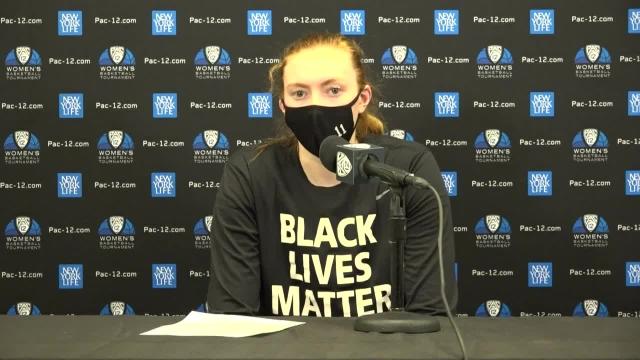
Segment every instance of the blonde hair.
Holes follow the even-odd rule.
[[[368,77],[361,61],[365,53],[355,41],[339,34],[327,32],[315,32],[300,38],[287,46],[280,57],[280,61],[270,67],[269,72],[270,91],[275,99],[284,98],[284,92],[283,73],[289,56],[302,50],[319,46],[329,46],[343,49],[349,52],[356,75],[358,87],[362,89],[367,83],[372,88],[372,99],[364,112],[360,113],[355,130],[356,138],[359,142],[368,135],[384,133],[385,129],[384,123],[378,114],[375,98],[377,98],[377,89]],[[277,122],[276,136],[268,139],[258,146],[256,157],[270,146],[277,145],[291,149],[297,148],[298,140],[281,117]]]

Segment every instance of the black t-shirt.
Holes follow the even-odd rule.
[[[236,149],[225,166],[214,207],[211,231],[211,273],[207,303],[209,312],[260,315],[324,316],[355,316],[386,311],[391,307],[389,224],[390,187],[376,179],[362,185],[339,184],[333,187],[318,187],[309,182],[301,165],[296,151],[276,144],[270,146],[256,157],[256,147]],[[405,250],[405,308],[410,311],[445,314],[440,294],[439,264],[437,255],[438,209],[434,194],[428,190],[408,188],[404,192],[406,201],[407,235]],[[385,163],[408,171],[429,181],[439,192],[444,208],[443,250],[447,297],[453,312],[457,301],[457,288],[453,274],[454,240],[450,204],[438,166],[432,154],[425,146],[384,135],[374,135],[361,141],[385,147]]]

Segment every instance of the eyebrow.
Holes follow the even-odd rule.
[[[331,78],[333,79],[324,80],[321,84],[321,86],[324,86],[331,83],[336,82],[342,82],[338,79]],[[309,86],[305,84],[299,83],[292,83],[287,86],[288,88],[292,87],[296,87],[309,88]]]

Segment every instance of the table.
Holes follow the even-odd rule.
[[[0,358],[5,359],[320,359],[456,359],[461,354],[451,326],[446,318],[439,318],[443,329],[437,334],[391,334],[363,333],[352,331],[354,318],[332,318],[290,317],[285,319],[308,323],[277,333],[245,338],[143,336],[137,334],[155,327],[176,322],[184,317],[132,316],[38,316],[32,317],[0,316]],[[628,318],[482,318],[457,318],[470,359],[640,359],[640,319]]]

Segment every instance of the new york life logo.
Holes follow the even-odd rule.
[[[528,265],[528,287],[552,287],[553,283],[553,267],[551,262],[529,262]]]
[[[151,268],[152,278],[152,288],[177,288],[177,273],[176,264],[152,264],[152,270]]]
[[[83,289],[83,264],[59,264],[58,277],[58,289]]]
[[[555,26],[554,17],[555,12],[554,9],[531,9],[529,16],[529,34],[534,35],[550,35],[555,33],[554,24]]]
[[[83,194],[82,173],[57,173],[57,192],[58,198],[82,198]]]
[[[41,315],[41,311],[36,305],[29,302],[19,302],[16,304],[11,306],[7,312],[7,315],[14,316],[36,316]]]
[[[608,158],[608,139],[604,132],[594,128],[587,128],[580,131],[575,135],[572,142],[573,152],[573,160],[579,162],[606,162]]]
[[[628,91],[628,116],[640,116],[640,91]]]
[[[434,35],[459,35],[459,9],[449,9],[447,10],[434,10]]]
[[[195,242],[194,245],[196,249],[209,249],[211,245],[211,239],[210,234],[213,221],[213,216],[209,215],[199,219],[195,224],[193,229],[193,233]]]
[[[38,164],[40,160],[40,144],[38,139],[35,134],[25,130],[17,130],[7,136],[3,145],[5,156],[5,163],[8,165],[29,165]]]
[[[6,249],[12,251],[18,251],[39,250],[41,247],[41,228],[38,222],[33,218],[26,216],[18,216],[6,225],[4,232],[6,243]]]
[[[161,119],[178,118],[178,97],[177,93],[153,93],[152,98],[153,114],[153,118],[157,119]]]
[[[628,33],[633,34],[640,34],[640,8],[632,8],[628,9]]]
[[[509,221],[504,217],[500,215],[491,214],[485,216],[478,220],[474,229],[476,240],[476,246],[479,248],[508,248],[511,244],[511,227]]]
[[[457,197],[458,195],[458,176],[457,172],[443,171],[441,174],[443,181],[449,197]]]
[[[460,114],[459,104],[460,98],[459,92],[434,92],[434,116],[437,118],[458,118]]]
[[[155,198],[176,197],[176,172],[155,172],[151,174],[151,196]]]
[[[625,262],[625,282],[627,287],[640,287],[640,262]]]
[[[574,247],[587,248],[603,248],[608,246],[609,227],[605,219],[597,214],[585,214],[577,219],[572,227],[573,243]]]
[[[640,170],[626,170],[625,173],[625,195],[630,196],[640,196]]]
[[[135,77],[135,57],[132,51],[123,46],[115,45],[117,46],[111,46],[103,51],[100,55],[98,61],[100,78],[104,80],[133,80]]]
[[[102,308],[99,315],[106,316],[118,316],[131,315],[135,315],[134,308],[133,310],[132,306],[122,301],[111,301]]]
[[[399,139],[411,142],[415,141],[414,140],[414,136],[409,132],[405,130],[401,129],[393,129],[389,131],[389,136]]]
[[[580,302],[574,307],[573,316],[580,317],[607,317],[609,314],[608,310],[605,304],[595,299],[587,299]]]
[[[340,10],[340,33],[343,35],[366,35],[366,14],[365,10]]]
[[[482,79],[508,79],[512,77],[513,67],[513,59],[509,50],[501,45],[490,45],[485,48],[481,49],[476,58],[477,66],[477,76]]]
[[[247,10],[247,34],[253,36],[265,36],[272,35],[272,10]]]
[[[152,19],[152,36],[175,36],[177,32],[177,25],[176,10],[153,10],[151,15]]]
[[[83,11],[58,11],[58,36],[83,36]]]
[[[553,193],[552,188],[552,171],[529,171],[527,180],[528,192],[528,196],[552,196]]]
[[[504,132],[498,129],[488,129],[478,134],[475,140],[475,158],[477,162],[484,163],[504,163],[510,161],[511,155],[511,142],[509,136]]]
[[[19,46],[14,49],[11,49],[5,58],[5,62],[6,76],[7,80],[38,80],[41,78],[42,66],[42,62],[40,54],[34,49],[28,46]]]
[[[210,79],[217,79],[215,80],[228,79],[231,77],[231,57],[227,50],[219,46],[211,45],[203,48],[199,49],[194,58],[195,76],[196,78],[205,80]]]
[[[84,112],[83,93],[59,93],[58,106],[58,113],[60,119],[80,119],[84,117]]]
[[[265,93],[248,93],[248,118],[272,118],[272,94],[267,92]]]
[[[529,112],[530,117],[555,117],[555,92],[529,92],[530,103],[530,107]]]
[[[110,216],[102,221],[98,228],[99,245],[102,250],[124,250],[133,249],[135,245],[135,229],[133,223],[128,219],[123,216]]]
[[[381,73],[382,77],[386,79],[413,79],[417,78],[418,58],[412,49],[404,45],[395,45],[385,50],[381,58],[381,64],[382,68]]]
[[[511,312],[509,308],[506,304],[499,300],[488,300],[479,306],[475,312],[475,316],[482,317],[507,317],[511,316]]]
[[[611,65],[612,61],[608,50],[600,45],[596,44],[588,44],[578,50],[575,57],[575,73],[577,78],[609,78],[611,75]]]
[[[229,142],[225,134],[219,131],[210,129],[197,134],[193,141],[194,162],[200,164],[204,164],[223,163],[227,162],[229,155]]]
[[[97,143],[98,155],[98,162],[101,164],[128,164],[133,163],[134,147],[134,142],[130,135],[121,130],[109,130],[100,137]]]

